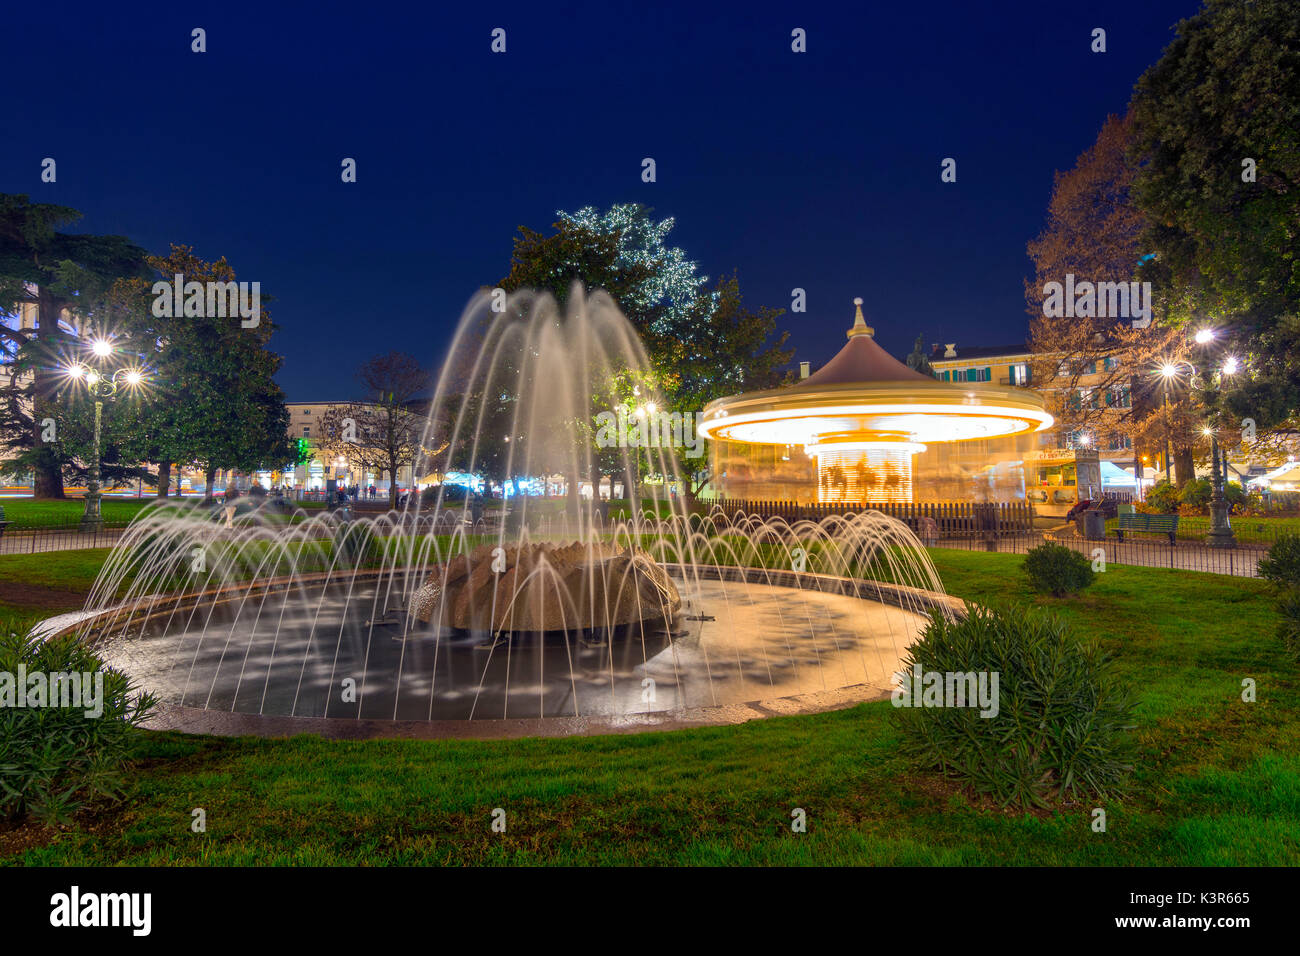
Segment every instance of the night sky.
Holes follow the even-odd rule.
[[[242,280],[260,280],[279,329],[272,346],[287,358],[279,379],[291,401],[353,398],[355,365],[372,354],[401,348],[436,368],[462,309],[476,289],[504,277],[517,225],[548,230],[557,210],[637,200],[678,221],[671,237],[713,278],[736,269],[748,304],[789,308],[792,287],[807,289],[808,314],[783,316],[799,358],[822,364],[843,344],[857,294],[884,347],[902,358],[915,338],[972,345],[1024,341],[1026,329],[1022,282],[1031,269],[1024,245],[1042,226],[1054,170],[1069,168],[1111,112],[1123,112],[1135,81],[1173,38],[1172,25],[1197,11],[1196,1],[865,4],[851,12],[844,3],[434,4],[145,4],[42,2],[7,6],[4,93],[7,145],[0,153],[0,190],[77,208],[86,214],[73,231],[124,234],[155,253],[179,241],[209,260],[226,254]],[[208,53],[189,52],[193,27],[206,28]],[[1092,28],[1106,28],[1108,53],[1090,53]],[[958,182],[940,183],[942,158],[956,157]],[[344,156],[358,161],[358,183],[339,181]],[[58,183],[41,183],[41,159],[57,159]],[[489,52],[494,27],[507,30],[507,54]],[[807,30],[808,53],[790,52],[793,28]],[[642,157],[656,159],[658,182],[641,182]]]

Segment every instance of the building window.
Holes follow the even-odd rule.
[[[1105,390],[1104,395],[1104,403],[1107,408],[1127,408],[1131,407],[1131,401],[1130,388],[1127,384],[1123,386],[1118,386]]]
[[[310,437],[310,426],[304,426],[302,431],[303,437]]]

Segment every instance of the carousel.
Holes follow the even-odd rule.
[[[893,358],[874,339],[874,329],[864,322],[861,298],[854,298],[855,316],[845,347],[820,370],[793,386],[738,395],[711,402],[703,411],[699,433],[710,440],[758,445],[799,446],[817,461],[819,503],[909,503],[913,501],[912,458],[931,444],[1008,437],[1049,429],[1055,421],[1038,394],[1022,389],[942,382],[914,370]]]

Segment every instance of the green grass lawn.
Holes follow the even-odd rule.
[[[1300,681],[1273,634],[1277,618],[1263,582],[1168,570],[1112,566],[1083,597],[1059,601],[1030,595],[1013,555],[934,550],[931,555],[950,593],[985,602],[1020,602],[1053,608],[1115,655],[1117,668],[1138,695],[1137,766],[1127,797],[1099,802],[1109,816],[1106,834],[1090,829],[1092,803],[1047,814],[1007,813],[978,804],[935,775],[915,773],[899,755],[893,707],[883,702],[820,715],[764,720],[740,726],[608,737],[493,741],[327,741],[312,737],[272,740],[148,734],[127,800],[86,814],[67,832],[0,831],[0,862],[33,864],[847,864],[1292,865],[1300,863]],[[22,560],[38,565],[57,556],[0,560],[0,578],[20,572]],[[791,833],[790,812],[797,807],[807,811],[808,833]],[[207,833],[191,833],[191,810],[207,811]],[[1241,702],[1241,681],[1257,681],[1257,703]],[[492,833],[491,812],[506,809],[507,833]],[[67,568],[84,582],[92,561]]]
[[[35,588],[56,588],[60,590],[88,592],[111,550],[106,548],[46,552],[30,555],[0,555],[0,581],[26,585]],[[5,606],[0,602],[0,610]]]
[[[12,522],[9,531],[32,527],[60,527],[77,524],[85,510],[85,503],[83,498],[72,498],[64,500],[38,500],[30,498],[0,498],[0,506],[5,510],[5,520]],[[124,525],[130,522],[143,507],[154,502],[154,498],[129,499],[105,498],[101,501],[101,513],[107,525]]]
[[[1272,544],[1280,532],[1300,533],[1300,517],[1264,517],[1239,515],[1230,517],[1230,523],[1238,541],[1245,544]],[[1204,541],[1210,528],[1211,520],[1209,516],[1180,516],[1177,530],[1177,540]],[[1106,522],[1107,534],[1114,535],[1117,529],[1118,519],[1111,519]],[[1138,535],[1134,540],[1158,540],[1158,535]]]
[[[1238,540],[1243,542],[1271,544],[1280,532],[1300,533],[1300,517],[1277,517],[1231,516],[1230,523]],[[1211,519],[1207,516],[1180,517],[1178,533],[1178,538],[1191,537],[1203,540],[1210,528]]]

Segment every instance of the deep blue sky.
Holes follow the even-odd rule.
[[[857,294],[883,345],[901,358],[915,337],[974,345],[1024,341],[1025,242],[1041,228],[1054,170],[1069,168],[1110,112],[1123,112],[1135,80],[1173,38],[1172,25],[1197,10],[1197,1],[866,4],[769,3],[508,4],[255,3],[147,4],[43,2],[7,8],[3,102],[9,136],[0,156],[0,190],[78,208],[86,214],[77,231],[125,234],[154,252],[180,241],[210,260],[226,254],[240,275],[274,296],[275,348],[287,357],[280,379],[290,401],[350,397],[358,361],[393,347],[435,366],[470,295],[505,275],[516,226],[549,227],[556,210],[637,200],[678,221],[672,237],[712,278],[735,269],[750,304],[788,307],[793,286],[808,290],[808,314],[783,316],[799,354],[817,367],[842,345]],[[40,161],[48,155],[58,161],[58,183],[40,183]],[[190,53],[190,29],[207,29],[208,53]],[[339,181],[344,156],[359,160],[358,183]],[[958,183],[940,183],[940,161],[958,159]],[[508,53],[490,54],[490,31],[506,28]],[[1106,28],[1108,53],[1089,52],[1091,29]],[[808,53],[789,51],[794,26],[808,30]],[[641,159],[658,163],[658,183],[641,183]]]

